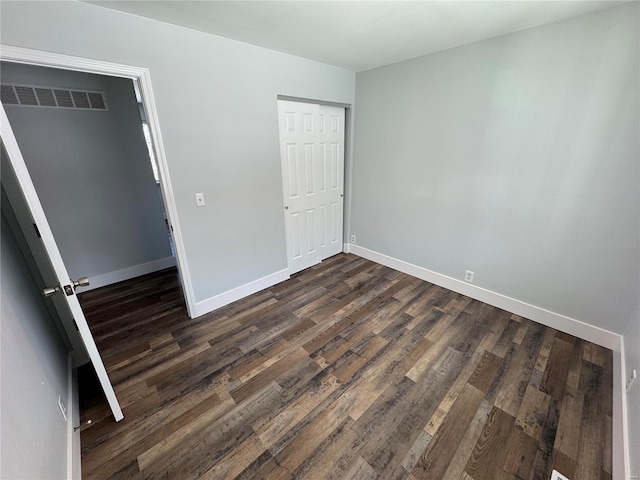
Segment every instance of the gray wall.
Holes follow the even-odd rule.
[[[90,111],[5,105],[6,111],[71,278],[98,276],[171,256],[159,188],[155,183],[142,130],[139,110],[131,80],[3,62],[0,72],[2,82],[104,91],[109,107],[109,111]]]
[[[3,2],[0,40],[6,44],[145,67],[149,68],[186,252],[186,256],[196,300],[200,301],[286,268],[286,255],[277,113],[277,94],[352,104],[354,99],[355,73],[230,40],[77,2]],[[194,195],[197,191],[205,193],[206,207],[196,208]]]
[[[627,393],[628,429],[630,448],[629,447],[631,466],[631,476],[640,475],[640,445],[640,378],[638,378]],[[638,304],[624,332],[624,337],[626,361],[626,371],[627,379],[631,375],[632,369],[636,369],[640,376],[640,304]]]
[[[475,285],[621,334],[639,298],[639,173],[638,20],[640,4],[632,3],[357,74],[351,234],[356,234],[358,245],[461,280],[467,268],[475,272]]]
[[[1,235],[0,254],[1,269],[0,290],[0,310],[2,320],[0,324],[0,437],[2,462],[0,474],[1,479],[66,479],[67,457],[67,426],[57,407],[58,394],[68,403],[67,353],[35,282],[30,276],[27,264],[8,226],[3,212],[0,228]]]

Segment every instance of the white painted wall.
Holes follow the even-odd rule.
[[[351,104],[354,99],[355,73],[230,40],[77,2],[10,2],[2,5],[1,42],[5,44],[149,68],[186,254],[186,258],[196,301],[201,302],[214,296],[287,268],[277,114],[277,94]],[[195,208],[195,192],[204,192],[206,207]]]
[[[159,189],[154,179],[142,130],[139,110],[131,80],[4,62],[0,71],[1,82],[103,91],[109,106],[109,111],[90,111],[5,105],[6,111],[71,278],[86,276],[92,279],[110,278],[114,281],[125,280],[116,272],[172,257],[163,215],[163,207]]]
[[[1,258],[0,301],[1,322],[0,323],[0,448],[1,452],[0,479],[66,479],[67,459],[67,425],[57,408],[58,394],[68,403],[67,353],[35,282],[30,276],[27,265],[2,213],[0,254]]]
[[[640,226],[639,184],[640,150],[638,3],[631,3],[357,74],[351,233],[357,236],[357,245],[454,278],[463,279],[466,269],[475,271],[474,285],[621,334],[639,298]]]
[[[627,393],[627,419],[629,443],[630,461],[630,475],[640,477],[640,434],[640,377],[632,385]],[[640,376],[640,303],[632,315],[624,332],[624,337],[626,360],[626,375],[628,379],[634,368]]]

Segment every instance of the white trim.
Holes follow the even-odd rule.
[[[117,76],[134,79],[138,78],[141,70],[147,70],[138,67],[72,56],[2,44],[0,46],[0,57],[3,61],[7,61],[25,64],[50,67],[62,69],[80,71],[104,75]]]
[[[77,379],[77,371],[75,367],[71,352],[68,357],[67,367],[68,373],[68,395],[67,402],[69,415],[68,419],[67,452],[67,478],[70,480],[81,480],[81,454],[80,431],[73,428],[78,425],[80,421],[79,398]]]
[[[613,368],[613,404],[612,427],[613,455],[612,478],[629,478],[629,447],[627,433],[627,411],[624,366],[624,349],[623,336],[586,323],[503,295],[383,254],[350,243],[344,250],[359,256],[483,302],[519,315],[547,326],[562,331],[612,350],[614,363]]]
[[[168,220],[171,225],[177,263],[184,295],[189,315],[194,317],[195,298],[191,281],[183,239],[179,222],[174,194],[171,186],[171,182],[151,83],[149,70],[145,68],[41,51],[6,45],[0,45],[0,60],[33,65],[52,67],[62,69],[73,70],[102,75],[108,75],[129,78],[138,83],[147,120],[155,146],[163,201]]]
[[[350,250],[354,254],[408,274],[491,305],[519,315],[555,329],[559,330],[613,350],[618,351],[620,347],[620,335],[586,323],[521,301],[427,269],[356,245],[351,245]]]
[[[290,278],[289,269],[284,269],[271,274],[227,291],[196,303],[194,312],[196,317],[203,315],[223,306],[258,292]]]
[[[78,287],[76,292],[81,293],[126,280],[176,266],[176,261],[174,257],[166,257],[164,258],[114,271],[89,277],[90,285],[86,287]]]
[[[139,76],[139,84],[148,125],[150,129],[155,148],[156,158],[160,179],[161,190],[164,201],[167,217],[171,230],[178,269],[181,278],[187,309],[190,317],[194,317],[195,297],[188,266],[187,258],[178,217],[177,208],[170,179],[168,166],[160,130],[160,126],[156,109],[148,70],[144,68],[144,73]]]
[[[612,423],[613,433],[612,444],[612,478],[630,478],[630,463],[629,452],[628,429],[627,401],[625,380],[626,376],[626,365],[625,358],[624,337],[621,336],[619,348],[614,349],[613,358],[613,400]]]
[[[343,215],[345,227],[343,229],[343,238],[344,244],[343,251],[350,254],[350,243],[346,240],[351,238],[352,231],[351,230],[352,206],[353,176],[354,132],[354,107],[345,108],[345,140],[344,181],[344,192]]]

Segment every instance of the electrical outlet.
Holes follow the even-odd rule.
[[[637,373],[636,369],[632,369],[632,372],[626,383],[626,390],[628,391],[636,380],[637,378]]]
[[[63,417],[66,423],[67,419],[67,409],[65,404],[63,400],[61,395],[59,395],[58,400],[58,406]]]
[[[464,279],[466,282],[473,283],[474,273],[473,271],[466,270]]]
[[[350,243],[352,244],[356,244],[356,235],[351,235],[350,239]]]
[[[569,480],[568,477],[565,476],[561,474],[561,473],[554,469],[552,472],[551,480]]]
[[[204,194],[202,193],[197,193],[195,194],[196,202],[196,206],[199,207],[203,206],[205,205]]]

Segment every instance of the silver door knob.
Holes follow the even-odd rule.
[[[43,296],[48,297],[55,294],[55,293],[63,291],[62,287],[58,284],[57,286],[47,287],[43,289]],[[90,283],[88,277],[82,277],[77,280],[72,282],[74,288],[81,286],[88,286]],[[67,296],[73,295],[73,291],[70,286],[65,286],[64,290]]]
[[[82,277],[75,281],[73,281],[73,283],[74,287],[83,286],[88,286],[90,283],[88,278],[86,277]]]
[[[62,291],[61,287],[59,285],[57,286],[51,287],[47,287],[43,289],[43,295],[46,297],[48,297],[58,292]]]

